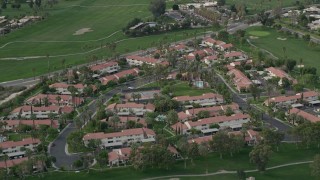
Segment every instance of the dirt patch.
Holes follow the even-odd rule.
[[[78,30],[72,35],[82,35],[86,33],[94,31],[90,28],[83,28]]]
[[[260,37],[254,36],[249,36],[250,39],[258,39]]]
[[[276,39],[284,41],[288,39],[287,38],[283,38],[279,37]]]

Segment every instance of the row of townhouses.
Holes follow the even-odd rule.
[[[219,116],[202,119],[201,119],[197,121],[186,121],[183,123],[179,122],[171,126],[172,129],[178,131],[182,134],[190,134],[193,129],[200,131],[204,134],[211,134],[220,130],[215,127],[213,128],[210,126],[217,124],[220,128],[224,129],[225,128],[230,128],[234,130],[238,130],[243,126],[241,125],[250,121],[250,116],[247,114],[238,113],[230,116]]]
[[[90,133],[86,134],[83,138],[84,144],[87,146],[91,139],[92,140],[101,140],[101,146],[105,148],[112,148],[116,147],[129,146],[133,143],[135,143],[154,142],[156,134],[153,130],[146,128],[137,128],[133,129],[127,129],[120,131],[122,132],[106,133],[101,132],[95,133]]]

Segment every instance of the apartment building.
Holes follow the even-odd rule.
[[[83,138],[84,144],[87,146],[90,140],[101,140],[101,146],[105,148],[109,148],[127,146],[132,145],[130,144],[134,143],[155,142],[155,137],[156,135],[154,131],[150,129],[146,128],[137,128],[135,129],[130,129],[122,130],[121,132],[107,133],[100,132],[96,133],[92,133],[86,134]]]

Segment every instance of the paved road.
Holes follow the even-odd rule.
[[[54,146],[51,145],[49,148],[49,153],[57,159],[55,166],[59,168],[64,167],[71,170],[73,162],[80,158],[80,154],[73,155],[69,155],[65,152],[67,141],[66,143],[67,136],[71,133],[76,130],[74,123],[71,123],[66,127],[54,142],[53,141]],[[140,78],[138,79],[119,86],[105,94],[101,95],[103,102],[107,102],[114,94],[121,93],[122,90],[128,90],[128,87],[137,87],[141,85],[142,84],[146,84],[154,81],[154,77],[147,77],[145,78]],[[93,100],[88,106],[89,110],[93,111],[91,112],[96,112],[96,100]],[[83,112],[78,116],[83,116]]]
[[[67,155],[65,151],[66,143],[67,136],[76,129],[74,123],[70,123],[63,131],[53,143],[55,144],[49,148],[49,151],[50,155],[56,157],[56,159],[55,166],[60,168],[60,167],[64,166],[62,167],[70,168],[73,162],[79,159],[79,155]]]
[[[306,33],[300,32],[293,29],[291,29],[287,27],[282,27],[282,29],[280,30],[285,31],[289,31],[291,33],[297,33],[300,38],[301,38],[306,34],[308,33]],[[310,35],[310,40],[315,43],[320,44],[320,38],[318,38],[314,36]]]
[[[285,136],[284,141],[290,141],[294,139],[288,134],[288,130],[292,129],[291,128],[290,126],[281,122],[270,116],[264,112],[262,112],[262,120],[276,128],[280,131],[285,133]],[[253,106],[249,105],[246,101],[246,99],[240,96],[225,80],[222,76],[218,74],[219,80],[222,83],[226,84],[231,91],[233,95],[233,102],[237,103],[241,109],[246,110],[253,109],[259,112],[261,112],[260,110]]]

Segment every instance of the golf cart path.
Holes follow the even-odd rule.
[[[217,175],[224,174],[235,174],[238,172],[236,171],[228,171],[223,170],[216,172],[212,173],[196,174],[180,175],[164,176],[160,176],[149,178],[143,179],[146,180],[150,180],[163,179],[172,178],[189,177],[204,177]],[[266,167],[266,171],[279,168],[296,165],[304,164],[308,164],[314,162],[312,161],[300,161],[302,162],[289,163],[275,166],[267,168]],[[258,170],[256,169],[252,170],[245,170],[244,172],[248,173],[253,172],[258,172]]]

